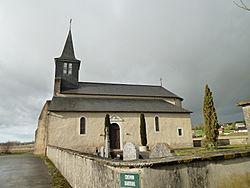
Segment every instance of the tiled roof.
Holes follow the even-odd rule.
[[[76,60],[74,52],[73,42],[72,37],[71,31],[70,29],[65,43],[65,45],[63,51],[60,57],[59,58],[59,59],[63,59]]]
[[[127,99],[105,98],[95,98],[73,97],[53,97],[53,98],[49,107],[49,111],[73,112],[143,112],[176,113],[191,113],[190,111],[169,103],[163,100],[159,99]]]
[[[246,101],[244,102],[240,102],[239,101],[238,106],[245,106],[250,105],[250,101]]]
[[[64,91],[61,92],[64,94],[75,94],[96,95],[101,95],[122,96],[132,96],[151,97],[161,97],[174,98],[178,98],[182,100],[182,98],[178,96],[164,88],[160,86],[144,85],[123,84],[102,83],[81,82],[79,82],[79,88],[75,89],[71,89]]]

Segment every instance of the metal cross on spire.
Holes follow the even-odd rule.
[[[72,23],[72,19],[70,19],[70,25],[69,29],[71,30]]]
[[[68,35],[66,40],[62,54],[60,57],[60,58],[65,59],[76,59],[74,53],[73,43],[72,39],[71,28],[72,19],[70,19],[69,25],[70,23],[69,28]]]

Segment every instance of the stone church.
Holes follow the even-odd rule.
[[[38,122],[38,127],[36,131],[35,146],[35,154],[45,154],[47,145],[56,146],[84,152],[94,152],[104,146],[104,124],[106,114],[109,114],[111,123],[110,132],[110,146],[111,151],[122,150],[125,143],[132,142],[139,146],[140,144],[140,115],[142,112],[145,116],[148,145],[149,149],[158,143],[166,143],[173,148],[183,148],[192,147],[192,137],[190,112],[182,107],[182,98],[171,92],[161,86],[153,85],[116,84],[110,83],[79,82],[79,72],[81,64],[80,60],[76,59],[74,51],[71,30],[70,28],[61,56],[55,59],[55,67],[54,94],[52,100],[48,100],[43,107]]]

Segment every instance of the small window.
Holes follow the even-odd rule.
[[[63,74],[67,74],[67,63],[64,63],[63,70]]]
[[[178,136],[183,136],[183,129],[182,128],[178,128]]]
[[[84,117],[83,116],[80,120],[80,134],[86,134],[86,121]]]
[[[155,119],[155,131],[158,132],[159,132],[159,117],[156,116]]]
[[[72,63],[69,63],[68,66],[68,74],[71,75],[72,73]]]

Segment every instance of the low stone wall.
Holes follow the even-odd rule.
[[[242,144],[247,144],[248,142],[248,136],[220,136],[218,139],[218,145],[221,146],[227,145]],[[201,147],[201,141],[203,138],[201,137],[199,138],[193,138],[193,146],[196,147]]]
[[[74,151],[70,150],[61,149],[53,147],[47,146],[47,156],[54,164],[71,185],[72,187],[83,188],[88,188],[86,187],[94,188],[103,187],[101,188],[110,187],[114,188],[119,187],[119,171],[116,170],[116,168],[106,164],[107,160],[103,160],[102,158],[95,157],[85,154],[78,153]]]
[[[230,138],[229,141],[230,141],[230,145],[237,144],[247,144],[248,142],[248,136],[237,136],[239,137],[235,136],[235,138]]]
[[[216,153],[212,153],[204,155],[176,156],[158,159],[150,159],[125,162],[126,161],[118,161],[102,158],[88,154],[76,152],[76,151],[51,146],[47,146],[47,157],[51,160],[73,187],[103,187],[107,187],[118,188],[123,181],[122,174],[134,174],[138,175],[140,187],[143,188],[179,187],[192,188],[209,187],[207,188],[225,187],[229,188],[238,187],[250,187],[250,150],[241,150]]]

